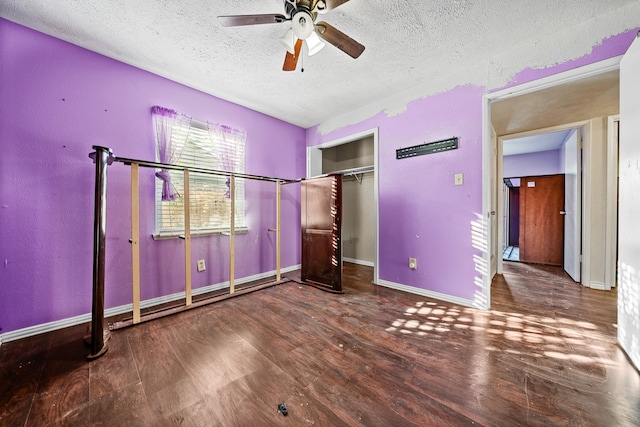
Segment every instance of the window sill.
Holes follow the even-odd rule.
[[[229,236],[231,231],[227,230],[211,230],[191,231],[190,236],[193,238],[199,237],[222,236]],[[166,232],[152,235],[153,240],[161,240],[180,239],[184,239],[184,233],[175,232],[175,233]],[[235,229],[235,234],[245,234],[249,231],[247,227],[239,227]]]

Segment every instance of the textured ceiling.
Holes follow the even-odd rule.
[[[616,70],[554,87],[545,89],[493,103],[491,107],[492,123],[497,135],[501,136],[587,120],[591,118],[619,114],[619,71]]]
[[[369,106],[372,111],[380,111],[401,95],[400,103],[458,84],[505,84],[513,73],[527,66],[544,66],[585,53],[603,38],[632,27],[638,0],[537,0],[488,1],[484,0],[428,0],[422,1],[352,0],[321,17],[367,47],[361,57],[355,60],[330,45],[315,56],[304,57],[296,72],[281,72],[285,51],[277,39],[289,28],[290,23],[226,28],[217,23],[216,16],[227,14],[284,13],[283,0],[244,1],[222,0],[154,0],[136,1],[114,0],[1,0],[0,16],[10,20],[217,96],[306,128]],[[581,31],[591,38],[571,36]]]

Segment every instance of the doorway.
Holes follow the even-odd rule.
[[[582,129],[570,127],[569,129],[560,128],[536,130],[526,135],[510,135],[499,138],[501,157],[501,167],[504,185],[502,195],[503,209],[502,213],[503,229],[502,239],[503,261],[521,261],[543,263],[562,266],[575,282],[580,282],[581,225],[581,151]],[[553,176],[561,176],[563,183],[559,189],[552,191],[559,197],[551,198],[551,188],[543,188]],[[535,206],[531,197],[521,197],[521,194],[533,196],[542,194],[542,210],[537,212],[533,210]],[[529,243],[531,251],[522,251],[521,244]],[[555,231],[541,229],[541,227],[556,227]],[[550,205],[550,200],[555,200],[555,206]]]
[[[584,126],[585,148],[595,134],[597,143],[584,150],[583,166],[586,178],[582,189],[583,205],[589,207],[583,216],[583,223],[590,224],[592,220],[599,219],[590,209],[596,208],[602,195],[596,193],[605,178],[598,182],[592,178],[603,170],[589,170],[602,168],[601,162],[605,163],[606,155],[600,155],[597,149],[606,148],[601,144],[603,133],[606,140],[606,117],[619,113],[619,67],[621,56],[597,63],[565,72],[532,82],[488,94],[484,96],[483,147],[483,211],[486,218],[496,217],[500,223],[493,225],[487,220],[488,228],[486,246],[488,250],[484,257],[488,272],[483,281],[483,290],[489,302],[491,280],[496,273],[502,273],[502,256],[496,254],[504,233],[501,216],[495,214],[504,210],[501,186],[496,192],[495,181],[501,183],[502,170],[498,171],[501,155],[500,136],[532,133],[536,129],[552,129],[568,123],[577,127]],[[592,266],[589,250],[595,247],[600,236],[593,236],[590,230],[582,232],[583,262],[581,281],[586,286],[597,287],[603,284],[594,279],[594,271],[599,275],[604,268],[603,256],[594,258],[603,265]],[[495,256],[498,262],[491,263]]]
[[[345,261],[374,268],[374,282],[378,282],[378,175],[377,171],[378,159],[378,128],[307,148],[307,178],[323,176],[329,174],[338,174],[343,176],[342,229],[342,257]]]
[[[519,251],[520,245],[520,177],[504,178],[503,195],[504,204],[503,221],[504,229],[502,247],[502,260],[518,262],[520,261]]]

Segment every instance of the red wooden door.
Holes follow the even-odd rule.
[[[305,180],[301,184],[301,208],[302,252],[301,280],[334,292],[342,292],[341,280],[342,271],[341,225],[342,178],[340,174],[330,176]]]
[[[519,241],[520,261],[534,263],[562,266],[564,251],[564,218],[562,214],[564,210],[564,175],[552,175],[548,176],[527,177],[522,178],[520,190],[520,236]]]

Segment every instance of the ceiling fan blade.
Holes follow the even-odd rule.
[[[324,0],[326,4],[328,10],[334,9],[343,4],[349,1],[350,0]]]
[[[281,14],[256,14],[254,15],[225,15],[217,17],[221,24],[226,27],[241,26],[263,24],[281,23],[287,20],[287,17]]]
[[[316,33],[323,39],[341,50],[353,58],[357,58],[362,54],[365,49],[365,47],[347,35],[324,21],[320,21],[315,27]]]
[[[295,71],[300,54],[303,41],[300,39],[298,39],[294,47],[294,53],[293,54],[287,51],[284,62],[283,67],[283,71]]]

